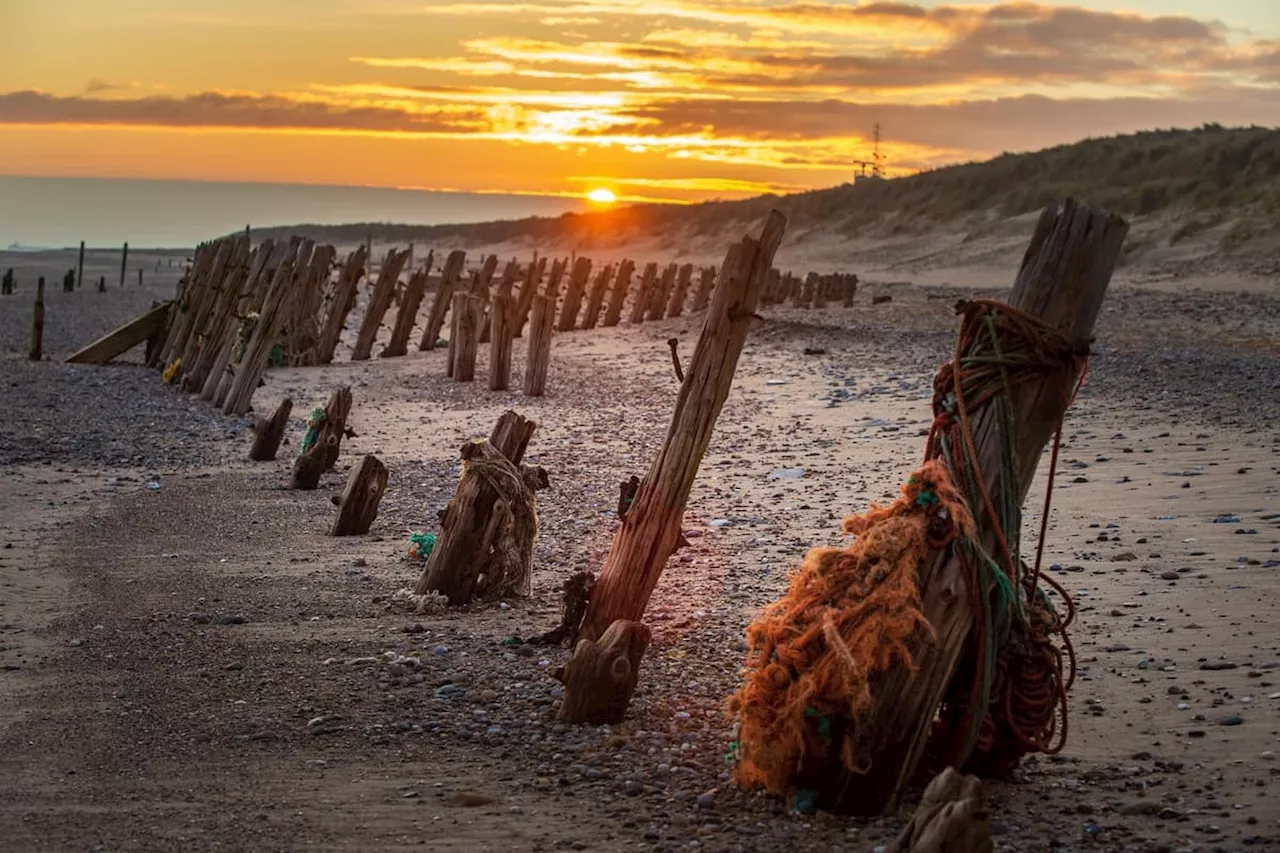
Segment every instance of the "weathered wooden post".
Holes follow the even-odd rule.
[[[675,279],[678,272],[678,265],[672,262],[664,270],[657,287],[652,291],[645,319],[649,321],[655,321],[663,318],[669,296],[674,286]]]
[[[434,256],[430,250],[423,268],[412,273],[397,312],[392,334],[388,343],[380,353],[380,357],[404,356],[407,352],[408,341],[416,321],[416,316],[424,294]]]
[[[444,325],[445,318],[451,306],[457,283],[461,278],[465,262],[465,252],[456,249],[449,254],[442,270],[441,278],[428,322],[419,344],[419,351],[434,350]],[[454,346],[450,340],[450,347]]]
[[[14,273],[12,268],[7,268],[2,278],[0,278],[0,295],[10,295],[14,293]]]
[[[531,488],[520,463],[537,424],[509,410],[500,417],[487,442],[469,442],[462,448],[464,474],[445,513],[440,534],[415,588],[416,593],[438,592],[455,605],[465,604],[481,593],[500,590],[510,571],[519,569],[509,561],[522,562],[527,573],[532,555],[532,532],[528,526],[532,514]],[[503,528],[518,527],[521,533],[518,550],[528,549],[525,553],[510,555],[501,553]],[[482,575],[487,575],[485,589],[479,589]]]
[[[317,360],[319,364],[330,364],[332,360],[346,323],[347,318],[356,301],[359,282],[365,275],[365,267],[368,260],[365,246],[361,245],[347,256],[339,275],[317,345]]]
[[[548,297],[553,318],[559,301],[560,291],[560,283],[568,266],[567,261],[563,260],[553,261],[544,294]]]
[[[458,342],[454,350],[453,380],[460,382],[469,382],[474,380],[480,329],[484,311],[484,303],[482,299],[469,293],[455,294],[453,308],[458,318],[456,330]]]
[[[511,323],[514,310],[514,303],[511,294],[499,291],[494,297],[490,318],[491,329],[490,338],[489,379],[489,390],[500,391],[509,389],[513,339]]]
[[[525,373],[523,385],[525,394],[529,396],[544,396],[546,381],[549,366],[554,314],[553,305],[549,297],[540,294],[534,297],[533,303]]]
[[[125,281],[127,269],[128,247],[128,242],[126,241],[123,245],[120,278],[120,287],[123,288],[126,282]]]
[[[590,639],[579,640],[570,661],[566,664],[561,680],[565,685],[563,702],[557,712],[557,719],[562,722],[615,725],[622,722],[638,681],[640,664],[651,638],[650,629],[641,623],[628,620],[618,620],[612,624],[598,642]]]
[[[370,356],[372,348],[381,325],[382,318],[389,307],[395,294],[399,276],[407,260],[408,251],[398,251],[392,247],[380,268],[377,282],[373,290],[351,357],[352,361],[367,360]]]
[[[1101,304],[1129,227],[1122,218],[1089,209],[1071,201],[1042,211],[1009,299],[1010,312],[989,303],[961,302],[960,311],[992,322],[957,345],[956,360],[945,366],[935,382],[938,431],[930,434],[929,454],[947,467],[975,522],[972,550],[959,542],[931,551],[916,563],[914,602],[926,625],[904,639],[907,665],[899,658],[873,676],[869,710],[852,718],[831,721],[833,761],[806,761],[806,770],[791,777],[795,786],[815,789],[820,808],[871,815],[897,808],[915,776],[935,730],[935,723],[975,626],[989,617],[991,589],[974,590],[969,566],[973,553],[986,554],[1013,586],[1011,594],[1027,607],[1029,597],[1039,594],[1027,589],[1000,530],[1021,530],[1021,508],[1047,442],[1058,428],[1076,388]],[[947,763],[964,760],[964,755],[951,755],[958,712],[979,723],[995,708],[984,691],[975,693],[972,671],[953,687],[963,698],[963,708],[951,707],[937,730],[944,741],[928,751],[934,759]],[[1030,687],[1057,703],[1053,674],[1046,666]],[[761,745],[753,742],[744,717],[740,753],[749,757]],[[991,368],[991,350],[1010,356],[1018,351],[1030,352]],[[827,609],[816,602],[810,611]],[[1005,649],[991,649],[998,659]],[[992,382],[995,393],[983,393]],[[964,472],[953,470],[953,458]]]
[[[646,475],[617,534],[594,591],[581,636],[594,640],[602,637],[611,624],[619,620],[640,621],[661,572],[679,540],[685,505],[700,463],[713,434],[715,423],[728,395],[739,358],[749,332],[764,276],[782,239],[786,219],[775,210],[768,217],[759,240],[747,236],[729,249],[718,277],[719,282],[694,353],[688,365],[665,442]]]
[[[523,336],[523,331],[529,317],[534,298],[537,294],[546,269],[546,257],[539,258],[536,253],[530,264],[520,290],[512,324],[514,337],[519,338]]]
[[[254,439],[249,452],[249,458],[254,461],[271,461],[275,459],[291,414],[293,404],[291,399],[286,398],[279,405],[270,419],[256,419],[253,425]]]
[[[634,295],[634,299],[629,318],[629,323],[635,325],[643,322],[649,303],[652,298],[658,271],[658,266],[656,262],[650,262],[644,268],[638,288]]]
[[[853,304],[858,282],[858,278],[855,274],[843,275],[842,304],[844,308],[851,308]]]
[[[83,283],[83,273],[85,249],[85,241],[81,240],[79,245],[79,249],[76,278],[76,289],[82,288]]]
[[[602,327],[614,327],[618,324],[627,296],[635,265],[631,260],[623,260],[619,266],[610,295],[604,318],[602,322]]]
[[[584,257],[580,257],[575,262],[572,268],[558,323],[556,329],[561,332],[572,331],[575,327],[592,266],[591,259]]]
[[[691,309],[692,313],[698,313],[706,309],[714,286],[716,273],[715,267],[708,266],[702,269],[700,275],[699,282]]]
[[[813,280],[812,299],[811,305],[815,309],[825,309],[826,305],[826,293],[830,277],[828,276],[815,276]]]
[[[143,285],[144,270],[140,266],[137,271],[138,275],[138,285],[140,289]]]
[[[43,275],[38,279],[33,311],[31,342],[28,355],[29,360],[38,361],[42,360],[43,344],[44,314],[44,287],[45,281]]]
[[[675,287],[671,295],[667,311],[667,318],[674,318],[682,315],[684,306],[693,272],[693,264],[686,264],[680,267],[676,280]]]
[[[106,293],[105,275],[101,275],[99,280],[98,287],[98,292],[102,293]]]
[[[614,271],[614,265],[606,265],[598,273],[592,285],[587,301],[581,328],[587,330],[595,328],[603,305],[605,293]]]
[[[330,529],[330,536],[365,535],[376,518],[380,500],[386,490],[388,482],[388,471],[385,465],[373,455],[367,455],[351,470],[342,496],[333,499],[339,510]]]

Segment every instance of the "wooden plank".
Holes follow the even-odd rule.
[[[172,301],[166,301],[132,321],[116,329],[74,353],[65,360],[69,363],[86,364],[104,364],[144,342],[164,328],[173,305]]]

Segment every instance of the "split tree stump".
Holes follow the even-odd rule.
[[[256,419],[253,425],[254,439],[249,452],[249,458],[254,461],[271,461],[275,459],[291,414],[293,406],[292,399],[285,398],[269,419]]]
[[[337,451],[337,438],[331,434],[320,438],[305,452],[296,459],[292,471],[290,487],[297,490],[314,490],[318,487],[321,477],[326,470],[326,461],[331,453],[336,457]]]
[[[651,638],[651,630],[646,626],[636,621],[620,620],[613,623],[598,642],[590,639],[580,639],[560,678],[564,685],[564,697],[556,717],[560,722],[615,725],[622,722],[637,684],[640,664]]]
[[[920,633],[909,644],[913,668],[900,667],[887,673],[876,686],[876,702],[861,728],[859,740],[875,749],[862,760],[869,772],[856,776],[828,771],[815,787],[833,810],[872,815],[897,808],[913,779],[930,736],[933,720],[956,670],[970,631],[979,616],[972,610],[973,598],[962,562],[948,551],[931,554],[922,564],[918,578],[923,613],[933,631]],[[1119,216],[1089,209],[1068,198],[1061,207],[1053,206],[1042,211],[1009,299],[1011,305],[1036,317],[1063,336],[1070,347],[1086,349],[1129,226]],[[1016,449],[1003,446],[1000,408],[984,404],[968,413],[987,490],[996,506],[1023,504],[1044,447],[1054,433],[1078,383],[1078,373],[1067,363],[1059,370],[1047,371],[1037,380],[1016,385],[1006,403],[1008,421],[1018,425]],[[1005,453],[1009,453],[1017,494],[1009,494],[1001,478]],[[989,534],[981,544],[987,553],[996,553],[996,545]]]
[[[363,535],[368,532],[376,518],[379,504],[388,484],[388,472],[386,466],[373,455],[366,455],[351,471],[342,496],[333,498],[339,509],[330,531],[331,536]]]
[[[597,639],[617,620],[640,621],[661,572],[680,539],[684,509],[698,469],[731,386],[738,359],[745,343],[764,279],[783,236],[786,219],[780,212],[772,211],[758,240],[746,237],[728,250],[700,338],[682,383],[665,442],[646,475],[617,534],[594,591],[582,636]]]
[[[552,336],[553,305],[549,297],[540,294],[534,298],[523,388],[527,396],[544,396],[549,366]]]
[[[527,487],[519,467],[537,424],[509,410],[500,417],[487,442],[468,442],[463,448],[464,474],[445,513],[438,538],[415,589],[418,594],[437,592],[443,595],[455,606],[472,601],[486,571],[491,571],[495,560],[505,560],[507,555],[495,553],[502,513],[495,510],[499,502],[510,503],[524,496]]]

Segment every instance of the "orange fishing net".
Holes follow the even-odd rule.
[[[748,628],[748,676],[730,704],[739,721],[736,780],[745,787],[764,787],[777,795],[790,792],[808,764],[842,765],[850,772],[866,772],[857,762],[865,754],[857,726],[871,706],[874,677],[898,663],[912,666],[907,642],[917,630],[931,630],[920,609],[918,574],[927,553],[973,533],[974,522],[943,461],[931,460],[916,471],[902,488],[902,494],[890,507],[873,506],[866,514],[846,519],[843,530],[858,537],[847,548],[813,548],[793,576],[787,594],[764,611]]]

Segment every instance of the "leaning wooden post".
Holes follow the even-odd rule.
[[[622,722],[638,681],[640,663],[651,639],[650,629],[637,621],[620,620],[613,623],[598,642],[588,639],[579,641],[570,660],[565,666],[560,679],[564,684],[564,698],[557,713],[557,719],[562,722],[598,725],[608,724],[615,725]]]
[[[275,459],[291,414],[293,404],[291,399],[286,398],[280,404],[270,419],[257,419],[253,425],[254,439],[249,452],[249,458],[254,461],[271,461]]]
[[[618,269],[610,295],[609,301],[602,324],[603,327],[614,327],[618,324],[627,296],[635,265],[631,260],[623,260]]]
[[[539,294],[533,300],[527,358],[523,385],[525,394],[529,396],[544,396],[546,381],[549,365],[554,313],[553,306],[549,297]]]
[[[814,284],[812,294],[812,307],[815,309],[825,309],[826,305],[826,293],[830,277],[826,276],[819,276],[814,278]]]
[[[349,255],[344,263],[328,307],[328,311],[317,348],[317,360],[319,364],[328,364],[332,362],[333,356],[344,329],[348,314],[355,305],[359,281],[364,276],[367,258],[365,246],[361,245]]]
[[[648,322],[662,319],[665,312],[669,296],[673,288],[678,270],[678,264],[672,263],[665,268],[657,286],[651,293],[645,318]]]
[[[977,617],[960,548],[931,553],[922,561],[917,578],[922,612],[931,630],[918,632],[907,643],[913,667],[897,666],[877,680],[873,705],[856,733],[866,752],[856,758],[869,770],[861,775],[826,771],[818,788],[825,807],[871,815],[896,808],[913,780],[933,727],[933,723]],[[1008,302],[1059,333],[1070,351],[1086,352],[1103,299],[1129,227],[1121,217],[1084,207],[1069,198],[1061,208],[1051,207],[1042,211]],[[1082,363],[1068,361],[1013,386],[998,407],[984,401],[967,413],[986,491],[996,506],[1021,506],[1039,463],[1042,450],[1059,425],[1077,384]],[[988,531],[980,544],[986,553],[997,554],[994,533]],[[1017,424],[1017,446],[1007,442],[1002,423]],[[1010,477],[1016,493],[1009,492]]]
[[[853,304],[858,282],[858,277],[854,274],[843,276],[842,301],[843,308],[851,308]]]
[[[644,321],[647,308],[651,299],[659,266],[655,262],[651,262],[644,268],[639,286],[635,294],[628,323],[638,324]]]
[[[120,277],[120,287],[123,288],[126,282],[125,281],[127,269],[128,247],[128,243],[127,241],[123,244],[122,255],[122,259]]]
[[[513,338],[511,325],[514,306],[513,298],[508,294],[500,291],[494,296],[490,318],[489,390],[500,391],[509,389]]]
[[[333,499],[339,509],[330,530],[330,536],[341,536],[362,535],[368,533],[376,516],[381,497],[385,493],[388,482],[388,471],[385,465],[373,455],[366,455],[351,471],[342,496]]]
[[[605,265],[597,275],[591,288],[587,301],[581,328],[587,330],[595,328],[603,305],[605,293],[614,271],[614,265]]]
[[[36,295],[33,308],[33,312],[31,342],[28,355],[29,360],[38,361],[42,359],[44,319],[44,289],[45,281],[43,276],[38,279]]]
[[[715,282],[716,271],[715,267],[706,267],[701,272],[691,309],[694,314],[705,310],[710,300],[711,292]],[[762,297],[764,292],[762,289]]]
[[[679,270],[676,281],[675,288],[672,292],[667,310],[667,318],[674,318],[682,315],[685,302],[693,271],[693,264],[684,264]]]
[[[484,304],[482,299],[471,294],[455,294],[453,309],[458,317],[457,330],[457,344],[454,350],[453,380],[460,382],[469,382],[474,380],[480,332],[479,325],[483,316]]]
[[[514,310],[513,324],[513,333],[516,338],[522,337],[524,328],[528,320],[534,298],[538,292],[541,281],[546,269],[546,257],[539,258],[535,252],[534,258],[531,262],[524,281],[521,286]]]
[[[564,298],[558,323],[556,329],[561,332],[572,331],[576,326],[578,314],[582,306],[582,301],[590,274],[592,263],[589,258],[581,257],[576,260],[573,266]]]
[[[389,307],[396,291],[399,276],[407,260],[408,255],[407,251],[398,251],[392,248],[380,268],[377,282],[370,297],[362,325],[351,355],[351,361],[367,360],[370,356],[371,351],[381,325],[382,318]]]
[[[440,281],[429,319],[418,346],[419,351],[431,350],[435,348],[451,305],[457,283],[461,277],[465,261],[465,251],[455,250],[449,254],[443,267]]]
[[[399,306],[390,340],[381,352],[380,357],[404,356],[407,352],[408,341],[416,321],[416,316],[424,294],[434,257],[433,252],[429,252],[423,269],[412,273]]]
[[[598,640],[616,620],[640,621],[659,576],[679,540],[685,505],[700,463],[713,434],[715,422],[728,396],[738,361],[750,328],[763,280],[782,239],[786,220],[780,212],[772,211],[758,240],[747,237],[729,249],[718,277],[719,282],[695,350],[687,368],[665,442],[646,475],[617,534],[594,591],[581,636]]]

